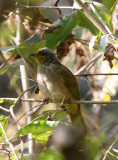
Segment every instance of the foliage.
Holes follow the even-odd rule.
[[[17,135],[21,135],[25,134],[32,133],[33,136],[38,142],[43,143],[47,142],[48,138],[52,131],[53,130],[56,128],[59,123],[58,121],[50,121],[38,120],[40,121],[35,121],[27,125],[26,125],[19,130],[16,134]]]
[[[8,123],[8,119],[3,116],[0,117],[0,122],[1,122],[3,127],[5,131],[7,131]],[[1,127],[0,128],[0,141],[4,139],[5,139],[3,131]]]
[[[52,32],[54,33],[51,33],[45,34],[46,40],[46,46],[51,49],[54,50],[67,36],[72,30],[74,28],[78,25],[78,26],[85,27],[88,29],[95,35],[99,33],[98,29],[94,26],[91,22],[82,12],[83,11],[78,11],[74,12],[70,15],[65,15],[67,16],[63,17],[63,21],[54,22],[56,23],[54,24],[60,26]],[[87,23],[88,25],[85,24]]]
[[[117,2],[117,0],[107,1],[109,0],[103,0],[103,2],[102,2],[105,7],[112,13],[113,9],[114,9],[115,5]]]
[[[64,160],[64,158],[62,154],[55,151],[49,150],[47,150],[43,152],[39,157],[40,160],[46,160],[44,159],[52,160],[56,160],[54,159],[59,160]]]

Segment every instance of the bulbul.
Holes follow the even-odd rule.
[[[59,61],[53,52],[47,48],[42,48],[44,49],[40,49],[35,53],[30,54],[35,57],[36,60],[38,65],[37,74],[37,80],[41,93],[45,96],[43,97],[48,98],[56,103],[57,100],[61,102],[65,101],[66,100],[72,100],[70,101],[76,100],[80,100],[79,86],[77,80],[70,70],[62,64]],[[67,103],[69,104],[64,104],[65,107],[72,123],[76,125],[78,124],[81,128],[83,130],[86,132],[87,132],[86,125],[83,118],[79,104],[71,104]]]

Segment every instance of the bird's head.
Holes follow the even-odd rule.
[[[30,55],[35,57],[36,60],[39,66],[44,65],[42,64],[47,64],[51,63],[51,62],[56,60],[57,62],[57,60],[53,52],[47,48],[43,48],[39,49],[36,53],[31,53]]]

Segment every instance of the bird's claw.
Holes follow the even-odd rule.
[[[45,98],[44,100],[43,98],[43,102],[47,104],[49,103],[49,98]]]

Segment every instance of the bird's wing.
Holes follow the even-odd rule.
[[[63,65],[59,67],[63,67],[62,69],[60,68],[59,75],[60,79],[65,86],[67,87],[68,91],[72,94],[74,98],[79,100],[80,99],[79,86],[79,85],[76,78],[75,77],[71,72],[71,71],[64,66]]]

